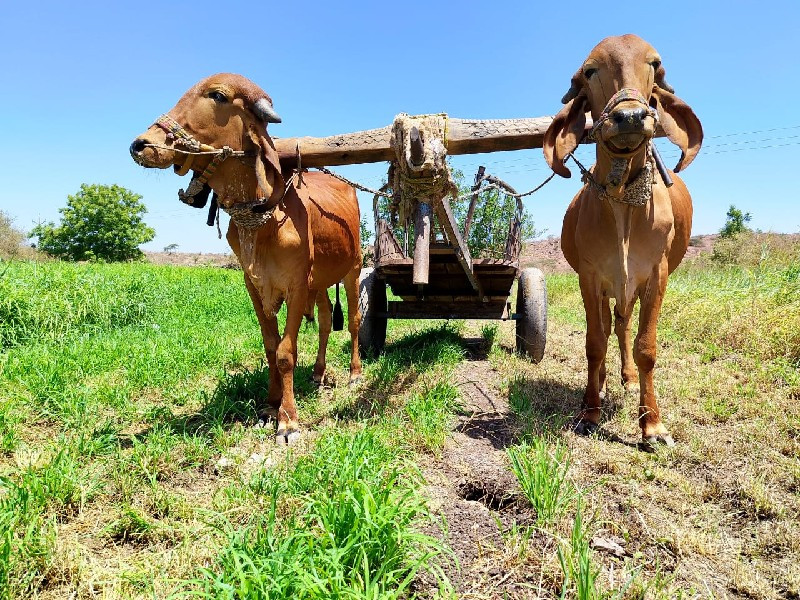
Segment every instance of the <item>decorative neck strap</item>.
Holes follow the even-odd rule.
[[[598,191],[601,199],[626,204],[633,206],[644,206],[652,197],[653,193],[652,189],[655,182],[654,172],[652,161],[647,159],[644,166],[636,178],[626,184],[623,195],[620,197],[613,196],[606,191],[605,187],[598,185]]]

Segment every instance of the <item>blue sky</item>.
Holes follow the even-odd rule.
[[[158,237],[144,247],[155,251],[175,242],[183,252],[228,252],[227,244],[204,224],[205,213],[180,205],[175,192],[188,181],[168,171],[143,170],[128,155],[129,143],[199,79],[220,71],[241,72],[271,94],[284,123],[269,127],[275,137],[322,136],[389,125],[397,113],[445,112],[461,118],[535,117],[557,113],[571,75],[600,38],[636,32],[660,50],[670,83],[701,119],[706,135],[703,151],[683,175],[694,197],[696,234],[715,232],[723,225],[729,204],[753,214],[752,227],[779,232],[800,232],[797,174],[800,169],[799,59],[800,3],[795,1],[753,2],[442,2],[212,2],[197,0],[190,2],[24,2],[4,3],[0,29],[4,91],[0,96],[0,209],[10,214],[18,227],[28,230],[39,221],[58,220],[58,211],[83,183],[118,184],[142,195]],[[549,174],[540,149],[453,158],[470,179],[479,163],[523,192],[535,186]],[[559,236],[563,212],[580,185],[577,175],[569,180],[557,179],[525,202],[540,229]],[[342,174],[372,186],[381,185],[386,163],[336,168]],[[677,161],[677,151],[662,140],[659,144],[670,167]],[[362,214],[371,214],[371,197],[360,193]],[[591,162],[591,149],[583,148],[578,157]]]

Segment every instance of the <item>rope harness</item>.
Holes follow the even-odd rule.
[[[451,177],[446,161],[447,149],[448,117],[445,113],[413,116],[401,112],[395,118],[391,129],[390,145],[394,151],[396,160],[392,164],[389,176],[394,194],[391,209],[397,213],[401,222],[405,222],[413,213],[417,201],[434,201],[457,193],[457,188]],[[413,129],[415,130],[422,148],[421,156],[413,156],[411,138]]]
[[[582,172],[582,181],[594,188],[601,200],[612,201],[633,206],[644,206],[652,197],[652,187],[656,184],[654,151],[653,142],[649,141],[645,150],[647,154],[644,166],[636,178],[626,183],[624,191],[621,197],[609,194],[605,186],[596,181],[591,171],[579,162],[571,151],[567,158],[571,158]],[[605,122],[612,118],[613,111],[621,102],[631,101],[636,102],[644,106],[657,125],[659,119],[657,111],[649,105],[648,101],[640,91],[634,88],[622,88],[611,97],[587,136],[590,140],[598,142],[597,133]],[[624,159],[612,159],[612,172],[609,176],[614,179],[620,178],[627,167],[628,161]]]
[[[634,101],[644,105],[650,115],[655,121],[657,126],[659,117],[657,111],[649,105],[648,101],[640,91],[634,88],[622,88],[611,97],[587,136],[591,141],[596,141],[596,133],[605,121],[609,119],[613,110],[621,103],[627,101]]]
[[[627,183],[622,197],[618,197],[608,194],[605,187],[596,181],[591,171],[584,166],[571,152],[568,156],[575,162],[582,174],[582,182],[594,188],[601,200],[613,201],[634,206],[644,206],[652,197],[652,187],[656,185],[655,170],[653,166],[653,158],[648,145],[648,156],[644,166],[635,179]]]
[[[185,153],[187,157],[177,174],[183,175],[188,171],[196,155],[213,155],[212,160],[200,175],[194,176],[186,190],[180,189],[178,195],[181,202],[194,207],[194,200],[203,190],[222,162],[231,157],[244,157],[251,154],[247,152],[234,150],[228,146],[218,148],[200,142],[168,114],[163,114],[154,123],[167,133],[167,140],[184,148],[166,147],[150,143],[149,146]],[[265,210],[257,210],[264,206],[268,200],[263,198],[222,208],[241,229],[251,230],[258,229],[272,219],[279,202],[274,206]],[[209,224],[216,222],[218,235],[221,239],[221,232],[219,228],[219,204],[215,194],[211,205],[216,207],[216,219],[209,218]],[[293,181],[294,175],[284,190],[285,195]]]
[[[180,201],[193,207],[195,198],[202,190],[222,162],[231,156],[240,157],[248,156],[247,152],[234,150],[227,145],[220,149],[202,143],[193,136],[181,125],[167,114],[163,114],[156,120],[155,124],[167,133],[167,141],[174,141],[175,146],[182,145],[185,149],[164,146],[153,144],[147,146],[183,153],[188,156],[179,170],[178,175],[185,175],[191,167],[194,157],[198,155],[212,155],[213,157],[209,164],[199,176],[193,177],[186,190],[180,189],[178,193]]]

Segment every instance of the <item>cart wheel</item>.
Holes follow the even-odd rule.
[[[376,356],[382,352],[385,344],[388,317],[386,316],[387,304],[386,283],[378,278],[373,268],[362,269],[359,286],[359,308],[361,315],[361,320],[358,338],[359,350],[362,356]]]
[[[535,364],[543,358],[546,342],[547,320],[547,294],[545,280],[542,271],[536,268],[525,268],[519,276],[516,306],[518,317],[516,321],[516,347],[518,352],[525,352]]]

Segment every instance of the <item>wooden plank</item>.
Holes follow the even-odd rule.
[[[484,303],[480,302],[438,303],[425,301],[421,302],[391,301],[388,305],[388,317],[396,319],[508,319],[509,315],[506,302],[500,302]]]
[[[426,303],[430,302],[434,302],[450,304],[452,303],[467,304],[473,305],[477,303],[477,298],[474,294],[468,295],[444,295],[440,294],[434,295],[428,295],[426,294],[423,301]],[[505,303],[508,299],[508,295],[492,295],[487,297],[489,303]],[[399,296],[403,301],[412,302],[419,302],[415,294]]]
[[[449,241],[455,248],[457,258],[474,289],[477,291],[479,296],[482,297],[483,293],[479,282],[473,273],[471,256],[468,248],[457,229],[455,219],[452,213],[448,198],[444,198],[434,206],[440,224],[445,231]]]
[[[424,202],[419,202],[416,207],[414,216],[415,226],[415,240],[413,266],[413,282],[418,285],[427,284],[429,280],[430,239],[431,229],[431,209],[430,205]]]
[[[323,137],[272,138],[284,169],[296,167],[296,146],[300,145],[302,165],[306,167],[331,166],[388,161],[395,160],[394,150],[390,147],[391,125],[382,128]],[[508,119],[492,119],[488,120],[449,118],[446,144],[449,155],[473,154],[487,152],[541,148],[544,134],[554,117]],[[591,129],[591,119],[587,119],[586,132]]]

